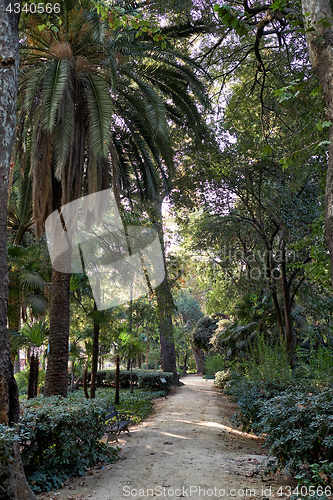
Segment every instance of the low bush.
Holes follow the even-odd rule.
[[[322,463],[326,461],[333,462],[333,389],[318,390],[314,392],[297,387],[288,389],[285,393],[279,395],[263,403],[258,416],[259,424],[262,433],[266,435],[265,440],[270,449],[270,453],[276,457],[277,463],[271,462],[270,467],[274,470],[278,467],[287,467],[293,474],[306,474],[311,473],[311,466]]]
[[[259,414],[263,403],[278,395],[289,387],[289,383],[285,382],[270,380],[266,382],[262,380],[258,381],[250,380],[242,374],[232,372],[230,378],[225,387],[224,392],[232,397],[233,401],[237,402],[238,406],[238,410],[232,419],[235,423],[242,426],[244,431],[248,431],[260,432]]]
[[[264,334],[262,334],[257,336],[253,346],[250,349],[250,357],[244,364],[246,377],[250,380],[257,382],[261,381],[286,384],[290,383],[292,375],[287,354],[286,344],[280,340],[278,342],[274,342],[270,339],[266,339]]]
[[[72,398],[66,399],[54,396],[49,398],[36,398],[26,402],[23,406],[24,410],[20,425],[22,437],[22,457],[28,479],[33,489],[37,492],[58,488],[68,476],[83,474],[87,467],[91,466],[99,461],[105,461],[115,458],[115,452],[107,448],[100,440],[104,433],[105,425],[106,408],[97,401],[79,401]]]
[[[215,375],[214,384],[218,386],[219,388],[223,389],[225,388],[227,383],[230,381],[231,377],[231,373],[229,369],[228,370],[224,370],[216,372]]]
[[[151,371],[139,371],[138,374],[138,381],[140,389],[146,389],[152,391],[166,390],[172,385],[173,381],[173,372]],[[161,378],[164,378],[166,382],[164,384],[161,380]]]
[[[216,355],[209,355],[206,359],[204,364],[205,374],[205,378],[209,378],[213,379],[215,376],[216,372],[223,370],[225,367],[225,362],[223,358],[218,354],[214,354]]]
[[[321,386],[328,385],[332,384],[333,380],[333,352],[331,348],[327,347],[320,346],[315,350],[313,349],[310,354],[309,365],[309,372],[314,382]]]

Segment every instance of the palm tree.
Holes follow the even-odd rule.
[[[195,66],[188,58],[169,49],[163,50],[150,40],[136,39],[134,30],[122,30],[121,36],[111,28],[107,21],[103,21],[94,9],[89,12],[83,10],[90,3],[77,0],[65,0],[62,4],[61,26],[38,31],[35,20],[28,21],[22,53],[20,92],[21,97],[18,132],[18,137],[23,147],[26,141],[31,141],[34,219],[38,235],[42,234],[46,217],[65,204],[85,194],[92,193],[108,187],[111,179],[118,204],[122,195],[129,195],[133,185],[142,197],[154,201],[160,215],[161,201],[170,188],[173,166],[173,154],[170,146],[168,118],[179,124],[187,123],[201,133],[201,121],[191,93],[205,102],[204,90],[195,73]],[[70,275],[53,270],[50,316],[50,350],[47,371],[45,395],[58,394],[67,395],[67,385]],[[25,158],[19,147],[16,153]]]
[[[48,326],[45,320],[43,319],[34,322],[30,325],[29,323],[25,323],[21,331],[12,337],[12,343],[16,349],[24,346],[29,349],[29,364],[30,368],[28,388],[28,399],[33,398],[37,396],[39,372],[39,359],[42,352],[47,344]]]
[[[29,247],[24,247],[17,245],[7,245],[8,259],[9,292],[8,309],[8,323],[10,336],[14,332],[18,332],[21,326],[21,321],[27,321],[29,315],[33,318],[38,318],[46,313],[48,302],[45,293],[46,284],[45,277],[45,268],[43,271],[40,261],[42,257],[41,249],[36,244]],[[20,370],[19,350],[15,350],[11,352],[14,365],[15,373]]]

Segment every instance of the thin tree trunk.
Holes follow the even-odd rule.
[[[285,244],[283,241],[282,254],[281,268],[282,276],[282,283],[284,304],[285,320],[285,324],[286,340],[288,357],[291,368],[294,368],[294,348],[293,343],[292,320],[291,313],[290,298],[289,287],[287,282],[286,269],[286,265]]]
[[[281,310],[278,298],[276,286],[276,281],[272,275],[275,267],[275,264],[273,260],[273,251],[269,246],[267,253],[267,277],[270,283],[270,286],[273,302],[279,328],[282,340],[286,339],[285,338],[284,326],[283,323]]]
[[[120,357],[118,353],[116,356],[116,366],[115,383],[116,387],[115,388],[115,404],[118,405],[119,403],[119,395],[120,377]]]
[[[130,361],[130,393],[133,393],[133,387],[132,372],[132,358]]]
[[[314,31],[307,30],[306,34],[308,50],[310,61],[322,87],[326,105],[327,115],[327,120],[333,124],[333,26],[331,20],[333,16],[332,7],[330,0],[302,0],[302,8],[303,14],[310,14],[309,18]],[[331,142],[329,146],[329,154],[326,179],[325,200],[325,230],[328,247],[330,254],[332,287],[333,285],[333,125],[331,125],[329,131],[329,139]],[[321,22],[325,17],[328,23]]]
[[[184,376],[186,375],[187,367],[188,352],[187,349],[185,355],[184,360],[183,371],[182,375]]]
[[[96,391],[96,383],[98,363],[99,345],[99,341],[100,325],[98,321],[94,318],[93,337],[93,346],[92,361],[91,376],[90,399],[94,399]],[[97,312],[97,305],[94,300],[94,311]]]
[[[74,361],[72,361],[71,366],[71,386],[70,391],[73,393],[75,389],[75,370]]]
[[[69,331],[70,315],[69,303],[70,299],[70,279],[71,275],[68,273],[62,273],[53,269],[52,272],[51,298],[50,317],[49,349],[44,396],[58,395],[66,397],[68,388]]]
[[[8,288],[7,257],[7,200],[10,163],[15,127],[16,114],[17,84],[19,60],[19,37],[18,30],[19,14],[10,13],[5,10],[11,2],[7,0],[0,0],[0,139],[0,423],[8,425],[19,421],[20,412],[17,385],[14,377],[12,361],[11,362],[7,324]],[[26,480],[20,453],[19,442],[13,444],[13,452],[14,460],[2,465],[2,457],[0,457],[0,465],[7,476],[1,487],[14,500],[35,500],[36,496],[32,492]]]
[[[88,390],[88,368],[86,367],[84,368],[83,381],[83,386],[84,394],[86,399],[89,399]]]

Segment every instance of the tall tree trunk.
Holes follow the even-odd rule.
[[[287,280],[286,271],[286,263],[285,244],[283,241],[282,254],[281,268],[282,276],[282,284],[284,305],[285,319],[285,329],[287,349],[288,357],[291,368],[294,368],[295,365],[294,360],[294,347],[292,327],[291,305],[290,302],[290,292]]]
[[[17,385],[14,377],[12,361],[11,362],[7,324],[8,288],[7,257],[7,200],[10,163],[15,127],[17,91],[17,83],[19,60],[19,44],[18,27],[19,15],[12,12],[7,12],[6,8],[11,4],[8,0],[0,0],[0,138],[0,423],[8,425],[19,421],[20,412]],[[17,441],[13,446],[14,461],[8,464],[1,464],[3,471],[7,473],[7,477],[1,486],[14,500],[32,500],[37,498],[30,489],[26,480],[20,453],[19,443]]]
[[[84,394],[86,399],[89,399],[88,390],[88,370],[87,366],[85,366],[83,376],[83,388]]]
[[[50,317],[49,349],[44,396],[59,395],[66,397],[68,388],[69,331],[70,315],[69,300],[70,302],[70,279],[71,275],[68,273],[62,273],[52,269],[51,300]]]
[[[333,41],[332,6],[330,0],[302,0],[302,10],[304,15],[308,13],[310,14],[311,27],[315,28],[315,31],[309,31],[306,33],[308,50],[310,61],[322,87],[326,105],[327,115],[327,120],[333,123]],[[333,125],[331,125],[329,131],[329,140],[332,142],[329,146],[329,155],[327,169],[325,197],[325,230],[328,247],[330,254],[332,287],[333,285]],[[330,26],[325,26],[326,23],[320,22],[326,17]]]
[[[99,342],[100,324],[94,316],[93,339],[93,346],[92,361],[91,376],[90,399],[94,399],[96,391],[96,383],[98,363],[99,346]],[[94,311],[97,312],[97,305],[94,300]]]
[[[38,355],[37,355],[33,352],[30,358],[30,371],[29,375],[28,392],[28,399],[36,398],[37,394],[38,385],[39,371],[39,360]]]
[[[159,200],[153,204],[152,213],[152,218],[154,226],[159,236],[163,255],[165,271],[165,279],[155,290],[157,300],[158,320],[160,339],[161,361],[162,370],[166,372],[173,372],[174,376],[174,384],[178,385],[178,375],[176,365],[176,356],[173,331],[172,314],[175,308],[169,285],[166,266],[164,238],[162,214],[162,201]]]

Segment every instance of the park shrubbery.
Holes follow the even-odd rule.
[[[66,399],[54,396],[46,399],[42,397],[36,398],[25,403],[23,407],[23,414],[20,425],[21,431],[22,457],[28,480],[34,490],[38,492],[60,487],[68,476],[83,474],[86,469],[99,461],[104,461],[115,458],[115,452],[107,448],[100,440],[104,433],[105,425],[106,407],[98,400],[86,401],[75,398]]]
[[[267,350],[268,344],[259,340],[255,357],[241,365],[229,375],[224,372],[217,372],[215,382],[238,403],[238,411],[232,419],[242,426],[245,431],[252,432],[265,437],[265,445],[269,447],[270,458],[266,464],[266,471],[273,471],[285,469],[303,484],[326,485],[333,483],[333,387],[327,383],[329,367],[326,367],[324,380],[320,375],[321,368],[320,361],[331,359],[331,354],[320,349],[317,360],[311,353],[312,366],[318,366],[317,370],[308,371],[301,363],[294,371],[289,370],[284,357],[285,349]],[[264,351],[267,357],[262,356]],[[225,383],[227,376],[229,381]]]
[[[111,461],[117,459],[117,449],[109,448],[100,441],[104,433],[107,409],[114,401],[115,393],[113,389],[98,389],[95,400],[85,400],[82,390],[71,394],[68,398],[54,397],[45,398],[41,396],[22,403],[22,416],[19,428],[19,438],[15,430],[4,426],[0,426],[0,455],[2,459],[0,471],[0,485],[5,478],[5,465],[11,458],[11,452],[13,439],[20,439],[22,457],[28,481],[36,493],[43,491],[60,488],[69,476],[80,475],[89,467],[100,461]],[[153,407],[153,398],[162,395],[162,391],[135,390],[133,394],[128,391],[122,391],[120,395],[120,403],[116,409],[133,423],[139,422],[151,412]]]

